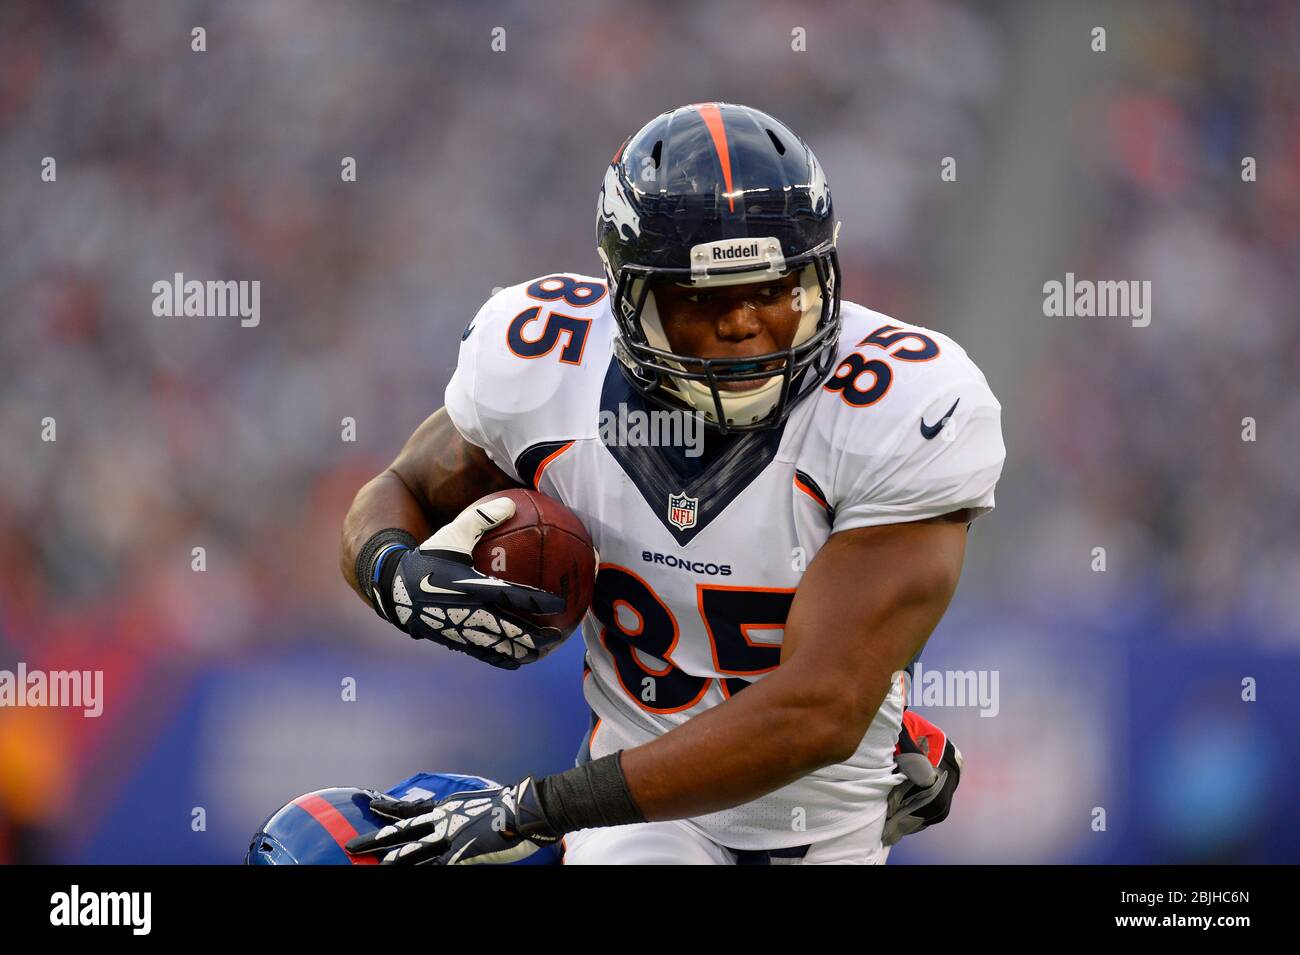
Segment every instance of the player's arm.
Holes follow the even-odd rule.
[[[349,852],[384,853],[384,862],[507,862],[577,829],[689,817],[735,806],[764,795],[819,768],[847,759],[858,747],[890,687],[892,676],[916,655],[943,614],[955,590],[963,561],[968,513],[959,510],[943,518],[846,530],[831,536],[804,575],[788,616],[780,668],[726,702],[702,713],[652,741],[537,780],[529,776],[512,786],[457,794],[440,801],[384,801],[371,807],[394,822],[348,843]]]
[[[967,514],[959,512],[944,518],[854,529],[832,535],[804,574],[787,619],[781,667],[725,703],[703,712],[650,743],[622,752],[622,767],[632,798],[649,821],[693,816],[727,808],[754,799],[825,766],[848,759],[858,747],[891,686],[891,680],[921,649],[945,611],[958,583],[965,549]]]
[[[515,503],[506,497],[475,504],[482,496],[518,485],[455,428],[445,408],[422,423],[391,466],[359,490],[343,526],[340,562],[345,579],[379,616],[413,638],[426,639],[496,666],[512,670],[541,658],[561,640],[557,629],[537,626],[518,613],[552,613],[564,608],[562,597],[484,574],[473,567],[472,550],[484,531],[512,517]]]
[[[358,490],[344,522],[340,553],[340,568],[348,584],[369,604],[369,595],[361,588],[356,571],[358,555],[375,534],[390,528],[402,529],[417,540],[425,540],[433,530],[447,524],[472,502],[491,492],[520,486],[496,466],[482,449],[462,438],[444,407],[430,415],[415,431],[390,466]]]

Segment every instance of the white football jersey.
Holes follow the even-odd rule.
[[[842,303],[843,328],[835,370],[824,385],[797,404],[782,427],[737,437],[716,454],[692,458],[681,448],[606,441],[620,412],[652,410],[625,380],[612,353],[616,326],[605,281],[568,272],[507,288],[492,297],[464,330],[456,372],[446,390],[446,408],[457,429],[508,475],[565,503],[588,528],[600,555],[596,597],[582,628],[586,649],[585,695],[596,720],[583,752],[593,758],[649,741],[741,690],[778,666],[784,622],[803,572],[832,533],[853,528],[925,519],[965,508],[977,514],[990,510],[1004,457],[999,405],[978,368],[952,339],[850,303]],[[893,754],[903,711],[902,689],[894,685],[853,757],[741,806],[689,820],[721,845],[739,849],[771,849],[806,844],[858,829],[884,810],[885,796],[896,782]],[[871,587],[871,568],[864,566],[860,586]]]

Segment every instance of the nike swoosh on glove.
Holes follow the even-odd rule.
[[[514,515],[515,503],[504,497],[468,508],[416,548],[402,555],[392,582],[390,605],[382,608],[385,615],[414,638],[427,639],[507,670],[537,661],[562,640],[559,629],[539,626],[510,611],[546,614],[564,610],[565,599],[553,593],[486,575],[474,568],[471,553],[484,533]]]
[[[510,786],[454,793],[442,799],[402,800],[381,796],[373,800],[369,808],[377,814],[395,821],[372,833],[355,837],[346,844],[347,851],[356,854],[382,854],[382,864],[418,864],[461,865],[515,862],[532,854],[542,845],[552,843],[558,839],[542,811],[532,776]]]
[[[962,754],[944,731],[909,709],[905,711],[895,752],[896,769],[908,777],[890,791],[882,841],[885,846],[895,845],[902,837],[943,821],[950,811],[953,795],[959,783],[962,766]]]

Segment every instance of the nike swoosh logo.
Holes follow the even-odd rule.
[[[515,586],[507,581],[490,577],[470,578],[451,581],[455,584],[462,584],[505,588]],[[426,576],[420,580],[421,590],[428,593],[437,593],[465,595],[466,591],[441,587],[430,583],[431,576]]]
[[[920,424],[920,431],[923,438],[929,440],[937,436],[946,424],[954,412],[960,400],[958,398],[944,416],[937,422],[933,425],[927,425],[922,417]]]
[[[430,583],[430,576],[426,576],[420,580],[420,586],[421,590],[427,593],[435,593],[464,595],[464,591],[440,587]]]

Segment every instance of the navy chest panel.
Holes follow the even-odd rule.
[[[713,435],[702,456],[688,457],[685,447],[608,443],[603,447],[637,489],[646,503],[679,545],[687,544],[724,510],[774,459],[785,426],[721,439]],[[649,410],[643,398],[627,383],[615,360],[611,360],[602,391],[600,409],[617,416],[622,408],[643,413]]]

